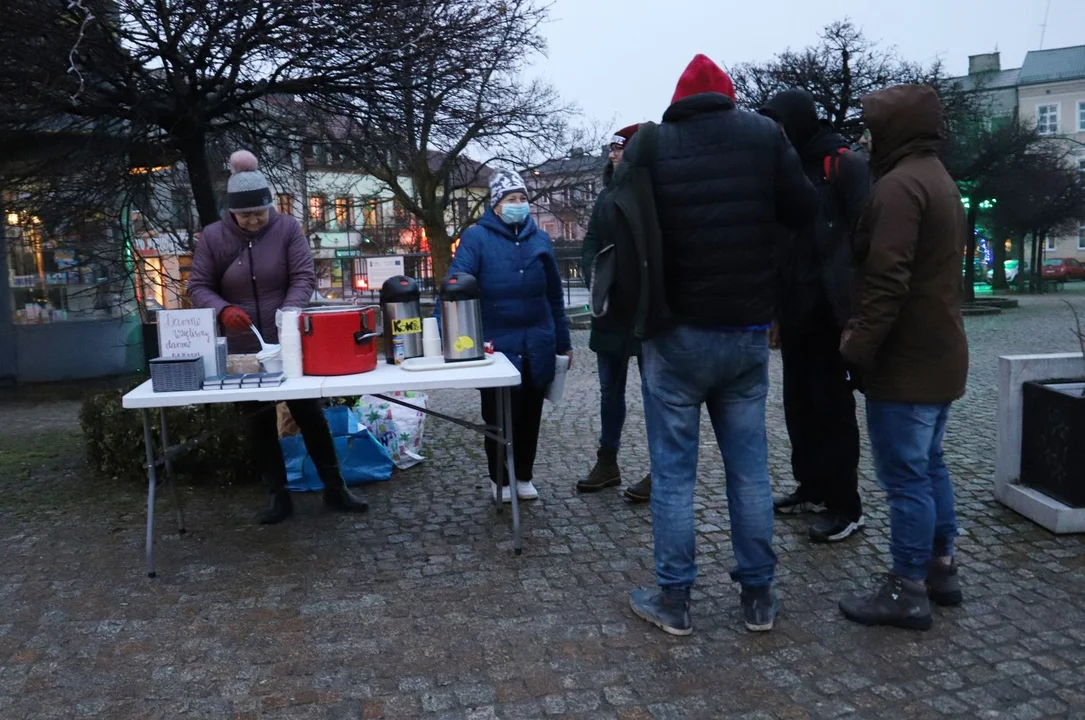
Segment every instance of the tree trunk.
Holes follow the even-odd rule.
[[[1032,234],[1031,259],[1029,275],[1030,289],[1031,294],[1036,294],[1042,291],[1042,283],[1039,282],[1041,244],[1043,240],[1042,234],[1038,230]]]
[[[967,227],[965,279],[965,300],[970,303],[975,301],[975,259],[977,246],[976,231],[978,220],[978,211],[979,201],[973,197],[966,218]]]
[[[1008,286],[1005,269],[1005,264],[1007,257],[1007,253],[1004,241],[996,241],[992,249],[993,270],[992,277],[992,288],[998,290],[1005,290]]]
[[[1019,295],[1024,292],[1026,277],[1025,271],[1026,241],[1027,234],[1023,234],[1018,245],[1018,271],[1016,279],[1016,290]]]
[[[199,133],[176,142],[185,160],[190,186],[197,209],[201,227],[208,225],[220,219],[219,207],[209,166],[205,134]]]
[[[452,258],[452,251],[451,246],[452,242],[443,219],[436,221],[430,217],[424,224],[429,244],[433,270],[433,277],[438,287],[447,274]]]

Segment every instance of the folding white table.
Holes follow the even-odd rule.
[[[496,353],[492,364],[484,366],[457,367],[453,365],[425,371],[408,371],[381,361],[375,371],[354,375],[327,377],[308,376],[287,381],[275,387],[155,393],[150,380],[123,396],[123,408],[140,410],[142,414],[148,485],[146,539],[147,576],[155,578],[154,529],[156,491],[160,482],[158,467],[164,466],[164,481],[171,484],[180,535],[185,533],[184,511],[171,460],[186,449],[186,445],[170,446],[165,408],[220,403],[263,402],[274,403],[288,400],[370,395],[417,410],[421,409],[381,394],[392,391],[426,391],[442,389],[495,389],[499,391],[498,426],[476,424],[427,409],[422,411],[482,434],[506,447],[506,466],[497,470],[507,472],[511,486],[515,488],[511,402],[511,390],[520,384],[520,374],[504,354]],[[511,492],[513,545],[515,554],[521,555],[522,538],[517,492]],[[157,409],[160,414],[162,456],[155,451],[150,412]],[[498,492],[492,500],[500,513],[501,501]],[[498,477],[498,487],[504,479]]]

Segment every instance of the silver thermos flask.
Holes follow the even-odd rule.
[[[480,292],[477,280],[474,276],[466,273],[455,273],[448,276],[442,284],[440,291],[441,313],[441,329],[443,341],[443,352],[446,362],[460,362],[484,359],[485,353],[481,315]]]
[[[384,325],[384,340],[386,363],[397,364],[407,359],[423,356],[422,323],[420,304],[420,292],[417,282],[413,278],[401,275],[389,278],[382,286],[380,293],[380,301]]]

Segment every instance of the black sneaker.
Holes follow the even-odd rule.
[[[819,501],[813,501],[797,492],[794,492],[788,495],[774,497],[773,502],[774,512],[778,514],[789,514],[794,515],[812,513],[822,513],[826,508],[824,503]]]
[[[932,615],[925,585],[907,580],[891,572],[880,588],[873,594],[862,596],[851,596],[840,601],[839,608],[847,619],[867,626],[890,626],[905,629],[926,631],[932,627]]]
[[[649,502],[651,497],[651,474],[647,474],[641,481],[623,491],[623,496],[630,504],[637,504]]]
[[[639,589],[632,592],[630,598],[630,606],[634,613],[642,619],[672,635],[685,636],[692,634],[692,625],[690,611],[690,592],[688,588],[680,589],[665,588],[667,589]]]
[[[833,513],[828,515],[823,519],[811,525],[808,532],[810,539],[816,543],[829,543],[842,541],[865,527],[865,518],[861,514],[857,520],[853,520],[843,515]]]
[[[744,622],[747,629],[752,632],[764,632],[772,630],[779,608],[779,601],[773,590],[771,585],[760,587],[743,587],[740,596]]]
[[[590,472],[587,478],[578,482],[576,486],[577,491],[590,493],[617,486],[621,484],[621,476],[619,467],[617,463],[617,451],[611,448],[603,447],[598,450],[596,464]]]
[[[940,606],[947,607],[954,607],[963,603],[963,595],[961,590],[956,561],[954,557],[950,565],[946,565],[938,560],[933,558],[928,568],[927,585],[928,595],[931,601]]]

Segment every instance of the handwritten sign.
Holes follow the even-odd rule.
[[[216,351],[216,339],[217,333],[215,313],[213,309],[190,309],[186,310],[160,310],[157,316],[158,322],[159,352],[161,357],[172,357],[183,355],[200,354],[203,359],[206,377],[212,377],[218,374]]]

